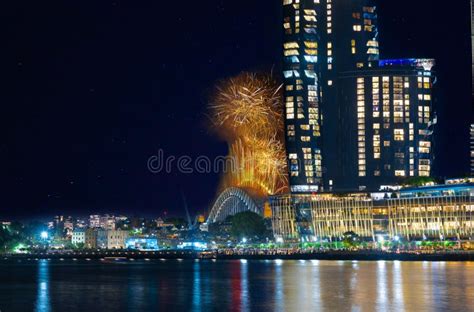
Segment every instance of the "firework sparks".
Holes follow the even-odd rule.
[[[282,106],[280,88],[274,81],[271,76],[266,76],[249,73],[243,73],[238,76],[222,82],[217,86],[215,95],[210,105],[211,110],[215,127],[221,130],[226,130],[226,133],[233,133],[237,138],[264,137],[271,137],[276,133],[282,130],[279,123],[282,119]]]
[[[283,140],[283,107],[281,95],[281,87],[273,79],[271,75],[259,75],[251,73],[243,73],[235,77],[222,82],[216,87],[216,93],[209,106],[215,130],[226,139],[229,145],[229,156],[234,158],[238,165],[238,171],[227,172],[223,179],[222,187],[237,187],[248,188],[261,195],[275,194],[287,190],[288,185],[285,150]]]

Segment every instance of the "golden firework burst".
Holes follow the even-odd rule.
[[[223,178],[222,187],[240,187],[249,189],[261,195],[272,195],[288,190],[288,184],[286,158],[283,137],[283,106],[281,90],[281,85],[277,84],[271,75],[267,75],[244,72],[237,76],[221,82],[216,86],[215,93],[210,102],[209,107],[214,128],[219,135],[228,141],[229,149],[229,155],[234,161],[236,170],[226,172]]]

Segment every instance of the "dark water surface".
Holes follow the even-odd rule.
[[[105,263],[97,261],[62,261],[32,260],[19,263],[0,262],[0,312],[13,311],[148,311],[152,310],[171,311],[390,311],[474,311],[474,263],[424,262],[278,261],[228,261],[158,260],[121,263]]]

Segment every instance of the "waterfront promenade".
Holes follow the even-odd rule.
[[[44,259],[67,260],[89,260],[116,261],[154,260],[179,259],[177,260],[194,259],[233,260],[237,259],[260,260],[340,260],[373,261],[383,260],[390,261],[474,261],[474,251],[426,251],[422,250],[398,252],[374,250],[359,250],[355,251],[347,250],[312,250],[290,249],[273,249],[269,250],[255,249],[221,249],[208,251],[178,250],[144,251],[129,251],[125,250],[107,251],[65,251],[43,252],[23,254],[3,254],[0,259],[5,261],[12,260],[29,260]]]

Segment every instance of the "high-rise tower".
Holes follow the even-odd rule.
[[[435,60],[412,59],[379,61],[376,0],[283,0],[284,14],[284,78],[286,113],[286,141],[290,172],[290,184],[292,193],[340,190],[375,189],[382,184],[396,183],[405,177],[430,176],[433,158],[432,145],[432,127],[435,121],[431,103],[431,89],[435,79],[431,69]]]
[[[471,56],[472,64],[471,68],[472,72],[472,98],[474,104],[474,47],[474,23],[473,19],[474,13],[474,0],[471,0]]]
[[[470,172],[471,176],[474,176],[474,123],[470,125]]]
[[[433,145],[432,138],[436,117],[433,112],[432,99],[432,89],[435,79],[432,70],[434,59],[395,59],[393,60],[381,60],[377,67],[344,72],[339,75],[341,110],[341,132],[345,134],[344,143],[341,147],[340,160],[336,177],[338,190],[376,190],[382,185],[389,185],[411,177],[430,177],[433,160]]]
[[[348,135],[341,126],[348,120],[344,113],[349,105],[341,96],[342,87],[340,77],[341,73],[350,71],[361,70],[377,66],[379,58],[379,50],[376,5],[374,0],[326,0],[325,5],[323,26],[325,30],[323,34],[325,50],[324,57],[321,62],[322,108],[324,119],[322,130],[323,182],[325,190],[333,190],[338,188],[342,181],[340,171],[344,155],[343,149],[348,143]]]
[[[321,128],[322,117],[321,113],[320,84],[321,74],[320,76],[319,60],[321,44],[320,10],[321,4],[313,0],[284,0],[284,20],[283,24],[284,32],[284,83],[286,142],[289,165],[290,184],[292,192],[312,192],[319,191],[322,183]]]
[[[471,101],[472,106],[470,107],[474,107],[474,22],[473,18],[474,14],[474,0],[471,0],[471,48],[472,68],[471,66],[472,74],[472,103]],[[474,176],[474,121],[472,122],[470,126],[470,168],[471,176]],[[471,115],[472,117],[472,112]]]
[[[344,0],[283,0],[284,18],[283,24],[284,34],[284,74],[286,118],[286,141],[289,164],[291,192],[311,192],[320,191],[324,185],[328,186],[330,178],[337,169],[338,162],[335,158],[338,147],[341,142],[338,131],[337,78],[339,72],[372,66],[371,62],[378,60],[377,21],[373,0],[357,0],[348,2]],[[325,117],[323,127],[323,113]]]

